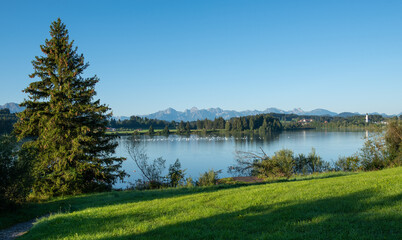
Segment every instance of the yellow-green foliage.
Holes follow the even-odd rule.
[[[216,171],[215,171],[212,169],[200,175],[199,180],[198,178],[197,185],[200,186],[211,186],[216,184],[218,180],[218,175],[221,171],[222,170]]]

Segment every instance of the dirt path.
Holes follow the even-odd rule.
[[[42,218],[49,216],[50,215],[46,215],[39,218],[33,219],[29,221],[17,224],[11,227],[6,229],[0,230],[0,240],[12,240],[17,238],[18,237],[23,235],[29,231],[35,222]]]

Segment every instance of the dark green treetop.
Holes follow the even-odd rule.
[[[170,133],[168,126],[166,125],[164,129],[162,130],[162,134],[165,135],[171,134]]]
[[[117,145],[112,136],[106,135],[105,133],[109,118],[111,117],[110,108],[93,99],[96,94],[94,88],[99,79],[95,76],[83,79],[82,74],[89,64],[84,62],[83,54],[77,54],[77,47],[73,47],[73,41],[69,41],[68,29],[59,19],[51,24],[50,29],[51,40],[46,39],[45,44],[40,46],[44,56],[36,56],[32,63],[35,71],[29,77],[40,79],[31,83],[24,91],[28,96],[21,105],[27,108],[19,114],[19,120],[15,126],[15,132],[20,140],[29,137],[29,141],[24,145],[36,148],[40,160],[36,161],[34,171],[36,179],[33,189],[35,193],[50,195],[72,194],[99,190],[109,187],[119,179],[123,179],[125,172],[120,170],[121,164],[124,159],[112,156]]]
[[[188,121],[186,124],[185,130],[187,134],[190,134],[191,133],[190,124]]]
[[[154,135],[155,133],[153,126],[152,125],[149,127],[148,134],[150,135]]]

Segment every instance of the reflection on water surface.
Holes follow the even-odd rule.
[[[227,170],[228,166],[234,164],[235,154],[236,151],[250,151],[259,152],[261,148],[269,155],[283,148],[291,149],[296,154],[302,153],[307,154],[311,151],[311,148],[315,148],[317,153],[326,161],[336,161],[339,156],[347,156],[355,153],[363,146],[364,138],[367,132],[343,132],[321,131],[308,130],[306,131],[299,131],[285,132],[267,135],[249,134],[226,134],[178,136],[179,135],[159,136],[138,136],[134,138],[130,136],[123,136],[118,139],[119,145],[116,150],[116,155],[127,157],[127,161],[123,162],[123,167],[131,176],[125,181],[133,182],[141,177],[134,163],[130,158],[126,150],[125,145],[126,141],[135,141],[145,145],[148,156],[152,159],[162,157],[167,160],[166,168],[178,158],[182,164],[182,168],[186,169],[187,176],[198,178],[200,174],[210,169],[218,170],[222,169],[223,171],[220,177],[229,177]],[[119,183],[114,186],[118,188],[127,186],[127,183]]]

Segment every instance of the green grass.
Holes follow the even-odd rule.
[[[34,215],[60,209],[58,213],[39,221],[30,232],[19,239],[197,239],[402,239],[402,167],[380,171],[345,175],[336,173],[307,178],[299,178],[288,181],[251,185],[245,184],[226,186],[215,186],[206,188],[172,189],[149,191],[137,191],[115,192],[59,199],[40,204],[34,204],[23,209],[17,215],[24,213]],[[10,222],[5,215],[0,218],[1,222]]]

